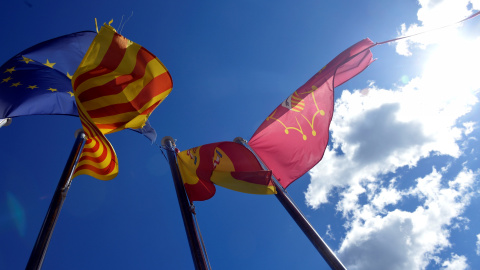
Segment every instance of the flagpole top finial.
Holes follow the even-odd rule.
[[[5,119],[0,119],[0,127],[5,127],[10,125],[12,121],[12,119],[10,118],[3,118]]]
[[[233,141],[237,143],[245,143],[246,145],[247,141],[241,137],[236,137]]]
[[[173,137],[169,136],[164,136],[166,137],[163,137],[161,141],[161,145],[164,147],[170,147],[167,145],[167,141],[170,141],[171,147],[175,148],[175,139]]]
[[[74,134],[75,138],[80,137],[78,136],[82,136],[85,137],[85,133],[84,133],[83,129],[77,129]]]

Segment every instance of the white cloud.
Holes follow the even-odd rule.
[[[330,223],[328,226],[327,224],[327,229],[326,234],[329,238],[335,240],[335,238],[331,228],[331,227]]]
[[[479,257],[480,255],[480,234],[477,235],[476,249],[476,253]]]
[[[452,254],[452,256],[451,260],[447,261],[445,261],[442,265],[442,269],[449,270],[463,270],[468,269],[467,258],[464,256],[460,256],[456,254]]]
[[[402,197],[402,193],[400,192],[392,186],[388,187],[390,188],[381,188],[379,192],[374,195],[370,201],[371,201],[371,205],[380,210],[384,209],[386,205],[394,205],[399,201],[400,201]]]
[[[464,132],[466,136],[467,136],[473,132],[474,130],[475,128],[476,130],[476,124],[478,123],[472,122],[465,122],[467,123],[463,123],[464,128],[465,128]]]
[[[339,198],[335,208],[344,216],[346,233],[337,252],[348,269],[423,269],[433,263],[444,269],[468,269],[467,258],[453,253],[449,259],[441,259],[440,254],[450,247],[450,230],[468,228],[469,219],[462,216],[474,193],[472,187],[478,175],[467,168],[471,162],[464,161],[462,170],[451,180],[442,175],[452,175],[452,164],[459,164],[450,159],[446,164],[437,164],[428,175],[419,175],[417,170],[415,185],[410,183],[413,179],[410,168],[416,167],[419,161],[437,155],[449,156],[455,159],[468,150],[467,137],[475,130],[476,122],[462,122],[461,117],[467,115],[477,103],[480,86],[480,49],[480,36],[476,33],[468,39],[459,36],[455,26],[448,30],[409,40],[398,44],[397,50],[403,46],[404,54],[408,54],[412,44],[424,47],[429,44],[437,43],[436,48],[429,47],[429,59],[425,62],[423,74],[394,89],[380,89],[371,81],[366,89],[351,91],[343,91],[341,97],[335,101],[335,110],[330,128],[332,145],[326,150],[322,161],[309,172],[311,181],[305,194],[307,206],[317,208],[328,202],[332,193],[337,193]],[[403,26],[405,35],[448,23],[470,15],[473,9],[480,9],[480,0],[440,0],[434,1],[420,0],[421,7],[418,12],[420,25]],[[408,203],[408,209],[400,209],[399,202]],[[480,234],[478,234],[477,251],[480,257]]]
[[[420,8],[417,13],[417,18],[420,24],[414,23],[407,27],[406,24],[402,24],[399,36],[405,36],[419,33],[454,23],[472,14],[473,10],[477,10],[480,9],[480,1],[476,0],[419,0]],[[456,29],[460,25],[456,25],[451,27],[445,28],[440,31],[432,31],[427,34],[415,36],[411,38],[398,41],[396,47],[397,53],[408,56],[411,55],[410,49],[413,45],[424,49],[428,45],[438,43],[448,39],[449,34],[456,31]]]
[[[348,212],[356,202],[356,197],[364,192],[363,184],[376,181],[383,175],[394,172],[403,166],[414,167],[420,159],[435,155],[447,155],[457,158],[463,153],[459,142],[473,127],[472,123],[459,124],[458,119],[471,111],[473,106],[478,103],[478,92],[480,88],[480,66],[471,66],[463,63],[480,63],[480,38],[470,41],[460,40],[454,50],[462,51],[463,57],[457,58],[443,57],[445,55],[459,55],[449,51],[450,45],[441,46],[431,54],[431,59],[425,65],[424,75],[413,79],[406,85],[393,90],[379,89],[373,83],[366,89],[352,92],[344,91],[341,96],[335,103],[335,110],[330,128],[332,146],[326,150],[322,161],[310,171],[311,181],[306,193],[306,200],[308,205],[315,208],[328,201],[329,194],[334,190],[340,191],[343,199],[339,206],[340,211]],[[452,65],[456,68],[450,75],[444,74],[444,70],[452,70]],[[342,192],[344,188],[348,188],[347,192]],[[445,61],[438,61],[442,56]]]
[[[470,198],[475,194],[472,188],[477,175],[469,170],[465,169],[458,174],[455,179],[450,181],[445,185],[440,173],[433,169],[432,173],[416,180],[416,186],[406,191],[395,193],[414,198],[424,202],[413,211],[394,210],[384,215],[380,209],[375,209],[372,202],[356,208],[350,218],[348,231],[338,251],[339,256],[348,269],[424,269],[432,260],[440,262],[441,260],[437,256],[439,252],[450,246],[449,237],[449,227],[454,226],[455,220],[458,219],[470,202]],[[456,269],[466,269],[466,257],[454,255],[450,261],[446,261],[441,265],[447,269],[455,269],[450,267],[465,265],[465,267]]]

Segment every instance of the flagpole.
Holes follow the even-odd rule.
[[[73,173],[81,153],[86,138],[85,133],[81,130],[76,130],[76,139],[65,166],[63,172],[59,181],[43,223],[32,251],[27,265],[25,270],[34,270],[41,269],[51,237],[61,209],[65,200],[68,191],[71,184]]]
[[[181,212],[188,240],[193,261],[194,261],[195,269],[200,270],[207,270],[208,268],[202,247],[200,243],[194,221],[192,215],[190,206],[178,168],[176,161],[175,145],[173,137],[167,136],[162,139],[161,144],[167,151],[167,156],[170,167]]]
[[[283,187],[279,185],[277,179],[272,175],[273,182],[276,188],[277,192],[276,196],[277,198],[304,233],[331,268],[331,269],[336,270],[346,270],[345,266],[341,262],[316,231],[300,210],[294,203]],[[268,170],[268,168],[261,160],[257,155],[253,149],[249,146],[243,138],[238,137],[234,139],[234,142],[241,144],[251,151],[255,156],[264,169]]]
[[[7,126],[11,124],[12,120],[11,118],[3,118],[5,119],[0,119],[0,128],[4,126]]]

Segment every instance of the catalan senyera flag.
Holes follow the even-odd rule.
[[[370,49],[376,44],[367,38],[355,44],[341,53],[292,94],[269,115],[256,131],[248,143],[264,163],[272,172],[282,186],[286,188],[294,181],[303,175],[320,161],[323,156],[329,137],[329,126],[333,115],[334,99],[334,88],[344,83],[364,70],[374,61]]]
[[[0,118],[10,118],[29,115],[65,115],[78,116],[78,112],[71,81],[72,77],[85,55],[97,33],[92,31],[82,31],[58,37],[42,42],[22,51],[0,66]],[[156,138],[156,132],[148,122],[143,128],[135,130],[154,142]]]
[[[72,84],[81,122],[87,137],[87,140],[76,168],[74,177],[82,174],[86,174],[102,180],[109,180],[114,178],[118,172],[118,162],[113,148],[104,135],[128,128],[137,129],[144,127],[148,117],[152,112],[166,97],[172,90],[172,80],[170,74],[158,58],[141,46],[127,39],[119,34],[109,25],[104,25],[93,41],[73,77]]]
[[[211,198],[216,192],[215,184],[230,189],[241,192],[253,194],[275,194],[276,191],[271,179],[271,171],[265,171],[251,152],[247,148],[240,144],[233,142],[218,142],[197,147],[178,153],[177,158],[177,162],[182,179],[188,196],[191,201],[202,201]]]

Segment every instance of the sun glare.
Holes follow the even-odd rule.
[[[480,44],[479,40],[472,40],[457,34],[445,39],[435,47],[424,67],[423,76],[434,89],[431,89],[444,98],[457,98],[461,95],[470,95],[479,88],[480,82]]]
[[[480,38],[474,39],[449,32],[442,41],[427,47],[426,51],[429,55],[423,66],[423,72],[418,78],[411,80],[404,91],[409,102],[404,102],[398,119],[409,121],[421,118],[425,134],[432,136],[437,136],[440,130],[451,130],[450,126],[454,126],[459,116],[468,113],[478,100],[478,94],[480,87]],[[454,137],[458,136],[452,133]]]

